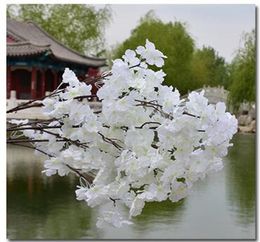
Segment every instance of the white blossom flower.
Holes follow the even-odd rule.
[[[135,129],[133,130],[129,130],[126,135],[125,139],[125,143],[127,147],[131,148],[134,152],[140,155],[146,155],[149,150],[149,145],[150,147],[154,139],[154,133],[152,130],[148,129]]]
[[[63,78],[62,82],[64,83],[68,83],[70,86],[74,87],[78,85],[79,85],[79,81],[74,72],[68,68],[65,68],[65,70],[62,77]]]
[[[93,207],[97,206],[98,205],[102,204],[107,201],[108,201],[107,188],[102,185],[95,185],[87,189],[87,190],[85,194],[86,198],[85,199],[88,204],[88,206]]]
[[[88,198],[86,194],[88,190],[88,188],[86,187],[77,186],[77,188],[79,189],[75,190],[76,195],[76,199],[79,200],[86,200],[87,202],[87,198]]]
[[[167,184],[168,185],[158,184],[153,183],[149,185],[147,190],[146,190],[141,194],[139,196],[140,198],[145,200],[146,201],[161,201],[166,200],[170,191],[170,186],[171,185]]]
[[[63,100],[67,100],[72,99],[76,97],[85,96],[91,95],[91,91],[92,87],[91,85],[86,85],[86,84],[81,82],[76,86],[70,86],[66,87],[66,91],[65,92],[60,94],[60,96]]]
[[[155,45],[147,39],[146,38],[146,43],[145,47],[141,46],[137,47],[136,52],[141,55],[142,59],[143,57],[149,65],[156,65],[157,67],[161,67],[164,65],[164,61],[163,58],[166,58],[161,51],[155,49]]]
[[[59,176],[64,176],[68,174],[71,170],[64,164],[60,158],[52,158],[50,159],[45,161],[44,163],[44,167],[48,169],[44,170],[43,169],[43,174],[44,173],[48,176],[54,175],[54,174],[58,173]]]
[[[172,181],[172,186],[173,188],[171,193],[169,197],[169,198],[172,202],[176,202],[187,196],[189,192],[189,190],[187,186],[187,185],[182,182],[177,182],[176,179],[173,183]]]
[[[186,104],[187,110],[192,114],[197,116],[201,116],[205,111],[207,107],[208,103],[207,97],[206,99],[204,96],[204,90],[203,90],[199,93],[192,91],[188,96],[189,101]]]
[[[175,108],[179,105],[181,100],[180,99],[180,94],[178,90],[176,88],[173,92],[173,88],[170,86],[171,87],[165,86],[160,86],[159,92],[160,94],[159,102],[162,106],[162,110],[167,113],[173,113],[174,108]]]
[[[143,208],[145,204],[145,203],[144,199],[142,199],[138,196],[137,196],[132,203],[129,213],[130,217],[136,216],[140,214],[141,214]]]
[[[97,224],[96,224],[98,228],[103,228],[105,224],[111,224],[115,227],[119,228],[123,226],[124,225],[130,225],[133,223],[129,221],[124,219],[120,213],[117,209],[118,208],[114,207],[109,210],[103,211],[101,216],[98,217],[98,219]]]
[[[130,67],[135,66],[139,64],[140,64],[140,60],[136,57],[136,52],[132,50],[128,50],[130,49],[126,50],[124,55],[121,57],[127,62],[128,62]]]
[[[70,120],[73,125],[78,125],[82,123],[82,122],[86,120],[86,114],[90,114],[91,116],[92,112],[89,106],[81,103],[77,103],[79,102],[75,101],[76,100],[72,101],[70,105],[70,109],[68,113],[68,114],[71,118]]]
[[[30,121],[27,119],[12,119],[8,121],[9,123],[19,125],[23,124],[23,125],[28,123]]]
[[[55,98],[46,98],[42,101],[43,107],[43,114],[48,115],[49,115],[53,112],[54,108],[55,103],[56,105],[57,99]]]

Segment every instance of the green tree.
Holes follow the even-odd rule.
[[[183,94],[187,93],[189,89],[190,90],[194,89],[192,81],[190,83],[191,77],[191,63],[194,47],[194,42],[187,31],[184,23],[178,22],[174,22],[164,23],[154,15],[153,11],[149,11],[140,21],[138,26],[132,31],[131,36],[120,45],[119,45],[115,51],[114,58],[118,58],[122,56],[126,49],[135,49],[137,46],[145,44],[146,39],[148,39],[156,45],[156,48],[163,52],[167,57],[163,70],[167,75],[165,79],[165,83],[173,86],[179,89],[179,91]]]
[[[74,4],[23,4],[19,5],[7,5],[7,16],[18,20],[27,21],[34,21],[47,32],[65,45],[83,54],[89,54],[93,53],[97,54],[103,52],[105,40],[104,39],[104,29],[111,19],[111,12],[108,6],[97,10],[92,5]]]
[[[198,87],[202,87],[203,85],[212,86],[223,86],[227,89],[228,81],[228,72],[227,65],[224,58],[219,56],[218,55],[215,50],[211,47],[206,47],[204,45],[202,49],[197,49],[194,53],[192,61],[191,70],[192,68],[192,79],[194,83],[194,85]]]
[[[255,102],[256,96],[256,60],[255,37],[255,31],[253,30],[252,32],[248,33],[243,36],[244,43],[243,47],[239,49],[230,67],[230,84],[229,88],[230,92],[229,98],[231,103],[235,109],[239,107],[239,104],[245,101],[248,102]]]

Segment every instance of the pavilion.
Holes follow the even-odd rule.
[[[33,99],[43,97],[47,91],[52,91],[58,86],[61,81],[63,72],[66,67],[72,69],[80,80],[84,79],[86,75],[91,76],[98,75],[100,67],[106,66],[106,60],[103,58],[91,57],[83,55],[65,46],[47,33],[33,22],[19,22],[15,20],[9,19],[7,21],[7,98],[9,98],[12,90],[16,91],[16,99]]]

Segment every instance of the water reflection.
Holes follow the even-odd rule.
[[[158,224],[171,224],[175,226],[178,223],[182,220],[181,217],[183,212],[185,208],[185,199],[182,199],[182,200],[176,203],[172,203],[172,202],[168,200],[163,202],[156,202],[146,203],[146,204],[141,215],[136,217],[133,219],[134,225],[134,229],[138,232],[142,233],[146,231],[151,229],[153,227],[158,227]]]
[[[29,151],[11,148],[12,152],[8,152],[9,161],[12,165],[8,165],[7,191],[8,189],[7,199],[8,211],[7,215],[8,237],[10,239],[78,239],[88,233],[90,237],[96,237],[91,226],[91,209],[86,206],[85,203],[76,202],[74,190],[78,180],[73,176],[63,178],[56,176],[48,178],[41,174],[42,166],[41,160],[36,160],[29,163],[24,160],[28,154],[33,155]],[[15,157],[15,153],[20,155],[16,160],[11,160]]]
[[[255,135],[247,134],[238,134],[233,138],[234,147],[230,151],[228,156],[228,160],[226,168],[227,197],[230,204],[229,208],[234,216],[236,216],[237,222],[240,225],[247,228],[250,224],[255,222],[255,200],[256,178],[255,145]]]
[[[230,151],[225,164],[224,170],[208,177],[194,185],[193,193],[183,200],[177,203],[172,203],[168,201],[160,203],[147,203],[142,214],[133,219],[134,224],[120,229],[107,226],[101,230],[96,228],[95,223],[101,210],[88,208],[85,203],[76,200],[74,191],[78,181],[75,176],[61,177],[47,177],[41,174],[42,166],[42,160],[34,156],[31,150],[13,146],[9,146],[7,152],[8,161],[7,170],[7,214],[8,238],[21,240],[48,239],[56,240],[63,239],[145,239],[253,239],[255,235],[255,181],[256,177],[255,166],[255,135],[238,135],[233,140],[234,146]],[[128,211],[123,208],[122,212],[126,215]]]

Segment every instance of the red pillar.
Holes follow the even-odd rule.
[[[100,76],[100,73],[98,68],[89,68],[87,74],[87,75],[90,79],[93,78]],[[94,95],[96,95],[98,88],[95,84],[91,84],[92,86],[91,94]],[[96,101],[96,97],[92,100]]]
[[[10,93],[12,86],[12,81],[11,72],[11,68],[9,65],[7,68],[7,98],[10,98]]]
[[[58,79],[57,72],[54,72],[53,70],[53,77],[54,75],[53,84],[53,90],[52,91],[56,89],[58,84]]]
[[[42,97],[45,96],[45,70],[42,70],[41,73],[41,95]]]
[[[36,69],[35,67],[32,67],[31,78],[31,98],[34,99],[36,98],[36,76],[37,78],[36,73],[37,75]]]

